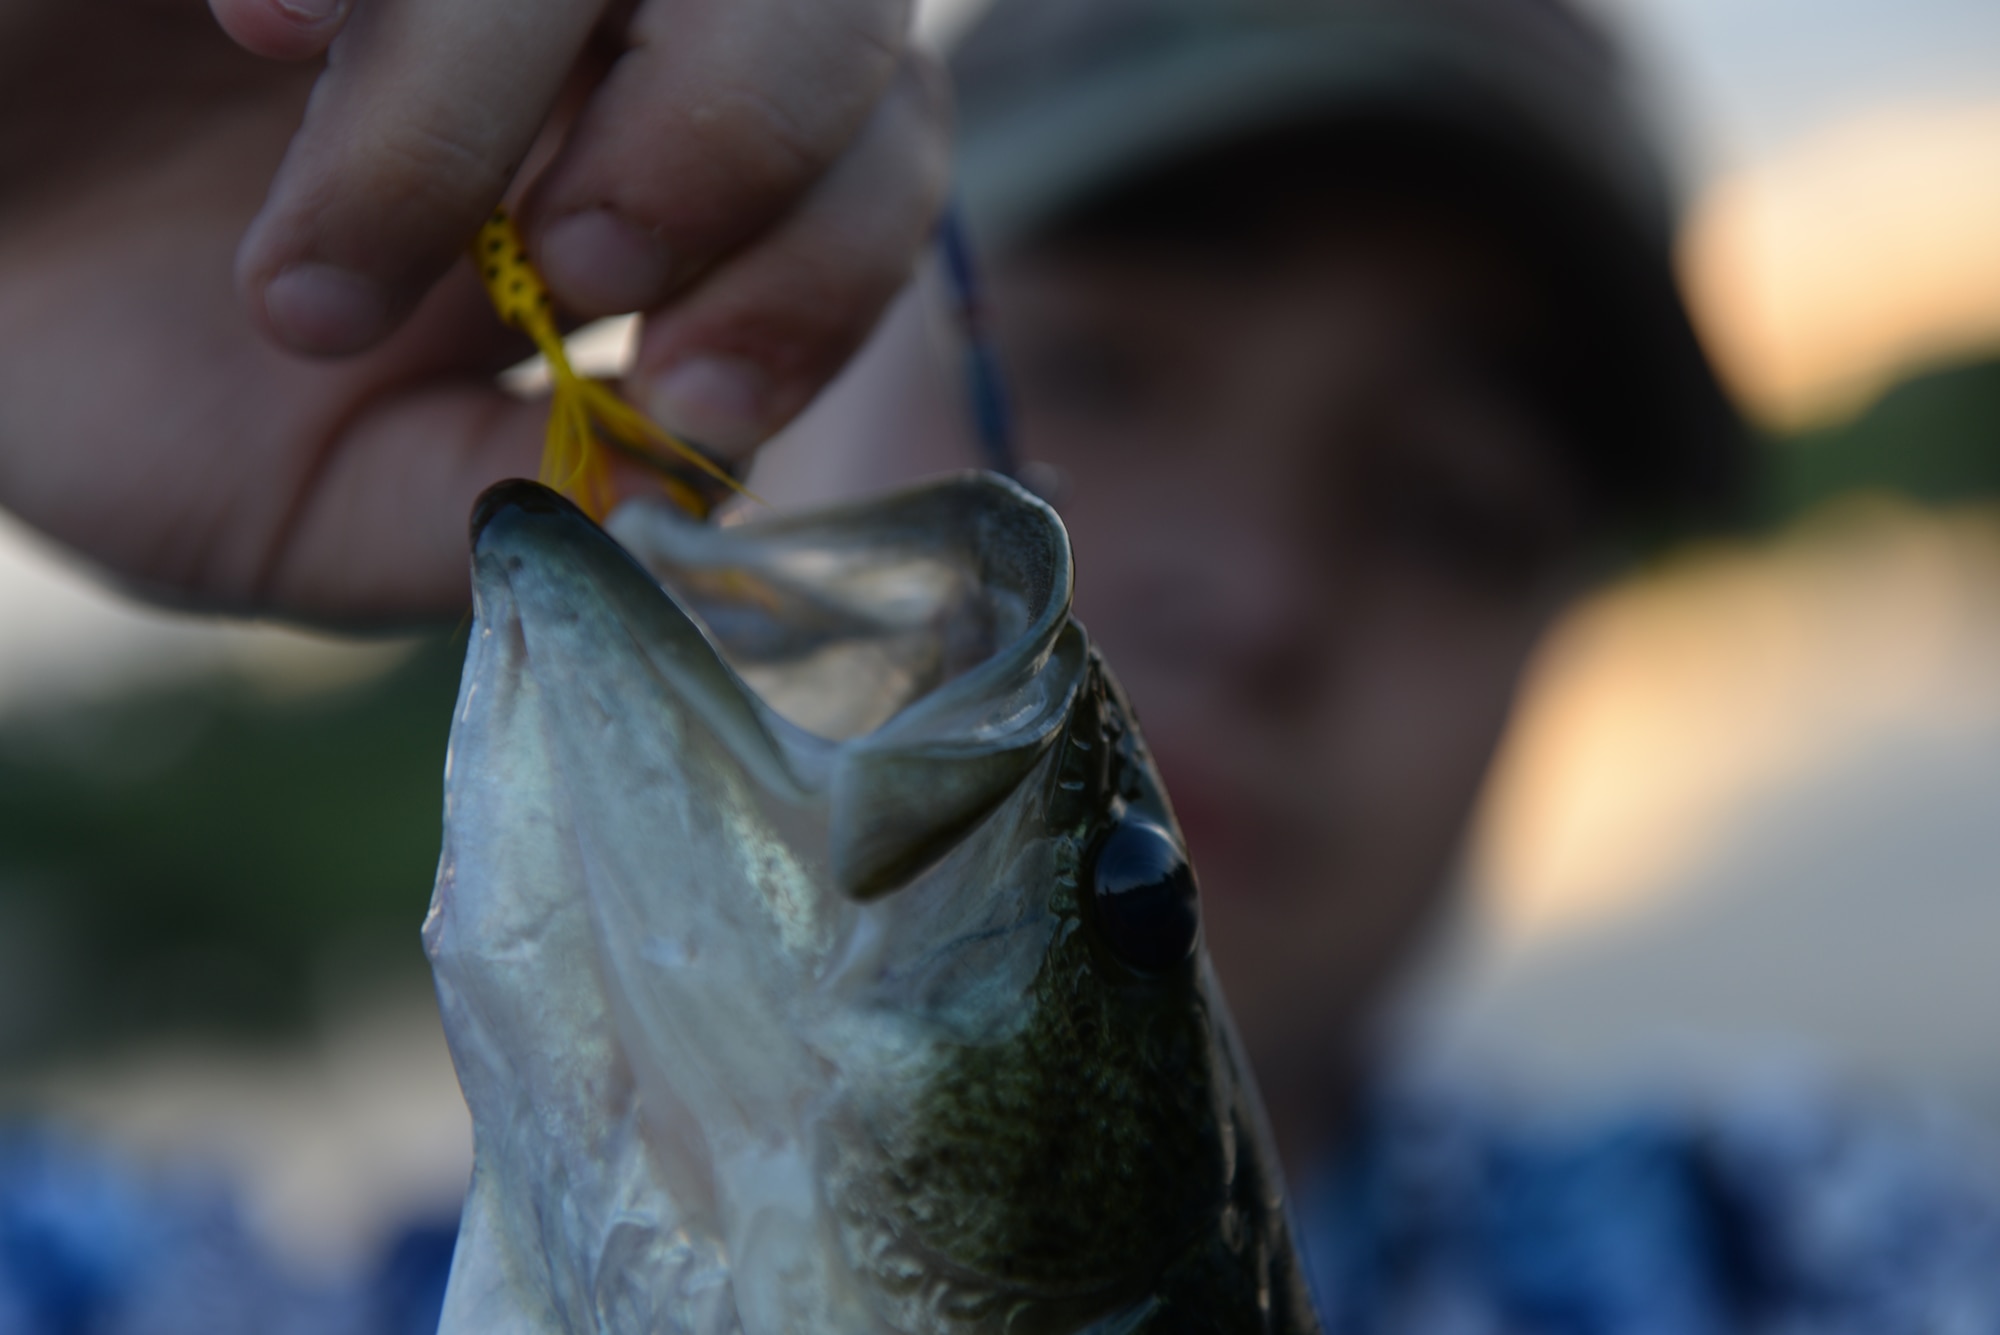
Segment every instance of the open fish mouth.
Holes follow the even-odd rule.
[[[620,516],[621,547],[558,497],[529,483],[489,491],[474,519],[479,620],[518,625],[539,680],[570,683],[560,707],[575,725],[583,702],[596,718],[617,721],[617,738],[594,739],[582,769],[612,785],[679,770],[692,782],[713,781],[722,749],[769,803],[804,808],[821,804],[833,884],[860,899],[907,879],[1014,788],[1061,728],[1084,667],[1083,637],[1068,621],[1071,579],[1067,542],[1046,507],[995,479],[974,475],[868,506],[732,529],[688,522],[666,506],[628,507]],[[606,745],[658,752],[623,764]],[[700,734],[703,761],[682,756]]]
[[[730,528],[694,525],[662,507],[626,507],[605,532],[544,488],[510,482],[485,495],[474,517],[475,622],[448,761],[446,840],[426,936],[452,1050],[474,1119],[476,1160],[442,1330],[496,1332],[1309,1330],[1259,1114],[1199,945],[1192,872],[1126,705],[1071,616],[1069,543],[1052,511],[1008,482],[968,474],[856,507]]]

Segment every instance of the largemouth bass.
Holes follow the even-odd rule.
[[[625,506],[606,533],[547,489],[510,482],[486,494],[473,520],[476,614],[448,760],[446,841],[425,934],[455,1063],[474,1119],[475,1166],[444,1311],[444,1335],[958,1332],[1314,1331],[1262,1116],[1200,940],[1195,889],[1176,824],[1125,699],[1070,613],[1070,547],[1055,513],[1009,482],[968,474],[857,507],[733,527],[696,525],[661,507]]]

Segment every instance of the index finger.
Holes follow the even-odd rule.
[[[602,0],[360,0],[337,39],[265,205],[239,251],[238,282],[264,331],[298,352],[345,354],[373,344],[395,327],[452,262],[505,190],[537,135],[602,11]]]
[[[908,28],[910,0],[644,0],[630,20],[627,49],[595,92],[529,201],[528,223],[547,277],[566,305],[584,315],[654,309],[791,212],[853,144],[898,74]]]

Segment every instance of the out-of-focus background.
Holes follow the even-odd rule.
[[[1465,860],[1466,906],[1401,1020],[1425,1060],[1490,1069],[1530,1097],[1569,1099],[1684,1085],[1787,1062],[1970,1110],[2000,1126],[2000,858],[2000,5],[1970,0],[1599,0],[1644,60],[1689,191],[1683,270],[1699,320],[1730,382],[1772,438],[1772,487],[1758,534],[1664,553],[1579,605],[1544,646]],[[361,1257],[390,1219],[452,1208],[469,1166],[468,1130],[431,1005],[417,936],[437,849],[439,772],[461,645],[448,640],[355,644],[146,610],[26,533],[0,523],[0,1099],[148,1153],[207,1163],[235,1181],[259,1226],[296,1260],[335,1267]],[[976,2],[931,4],[924,23],[946,37]]]
[[[1809,0],[1597,0],[1646,66],[1658,116],[1674,138],[1689,201],[1680,268],[1698,324],[1726,379],[1772,442],[1767,519],[1757,537],[1673,551],[1576,608],[1543,648],[1466,858],[1471,903],[1411,1016],[1420,1046],[1452,1066],[1477,1058],[1524,1092],[1559,1099],[1641,1092],[1792,1063],[1971,1110],[2000,1126],[2000,974],[1992,950],[2000,941],[2000,8],[1974,0],[1826,3]]]

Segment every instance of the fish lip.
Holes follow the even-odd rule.
[[[1074,574],[1067,535],[1052,508],[1008,480],[977,472],[945,476],[876,499],[724,529],[686,521],[656,508],[658,549],[618,538],[545,486],[521,480],[498,483],[481,495],[472,515],[475,603],[482,617],[496,584],[514,590],[494,607],[540,607],[544,626],[606,619],[623,631],[612,643],[633,643],[675,694],[707,711],[710,730],[765,793],[790,806],[825,801],[827,825],[813,841],[827,858],[834,887],[846,898],[865,901],[900,887],[966,836],[1029,772],[1066,725],[1083,673],[1084,645],[1070,618]],[[986,605],[1002,626],[987,655],[905,702],[875,727],[837,740],[805,730],[778,713],[737,671],[713,629],[667,586],[653,560],[675,545],[686,569],[758,571],[811,587],[812,575],[785,576],[786,553],[841,551],[863,564],[923,554],[950,566],[997,601]],[[549,575],[593,596],[551,599],[532,562],[539,551]]]
[[[701,525],[721,554],[745,547],[742,537],[765,539],[830,528],[918,498],[958,491],[992,491],[1044,522],[1049,538],[1050,594],[1034,619],[986,659],[904,707],[877,727],[851,741],[864,744],[908,733],[926,720],[975,698],[1047,660],[1071,614],[1074,586],[1073,560],[1066,532],[1054,508],[1011,479],[988,472],[970,470],[942,476],[880,496],[732,529]],[[477,564],[492,530],[496,539],[503,538],[515,516],[574,524],[585,544],[602,545],[654,587],[712,641],[708,628],[663,586],[631,547],[561,494],[538,481],[516,477],[491,484],[476,499],[469,518],[469,540],[475,560],[475,593],[478,582]],[[739,687],[764,710],[765,702],[739,678]]]
[[[472,548],[477,551],[486,529],[503,514],[511,510],[540,516],[570,515],[586,523],[590,522],[578,507],[547,486],[529,479],[514,478],[500,481],[486,488],[475,501],[469,521],[469,538]]]
[[[740,766],[768,794],[790,803],[807,799],[824,771],[824,747],[774,713],[731,667],[706,626],[683,606],[628,549],[568,499],[539,482],[515,478],[492,485],[477,499],[471,519],[475,617],[485,622],[489,587],[505,586],[509,619],[535,643],[551,633],[560,642],[593,613],[618,629],[606,646],[630,644],[676,697],[692,705],[705,705],[708,721]],[[549,582],[566,578],[587,588],[595,607],[550,600]],[[648,649],[664,651],[670,662],[655,661]],[[544,559],[539,572],[528,564],[537,553]]]
[[[1004,507],[1033,518],[1046,545],[1049,593],[1035,618],[985,660],[908,705],[867,735],[881,735],[894,729],[912,714],[937,711],[990,690],[999,682],[1046,658],[1071,617],[1074,592],[1073,556],[1067,532],[1055,509],[1013,480],[995,473],[974,469],[940,474],[901,488],[805,512],[755,519],[733,527],[686,523],[676,525],[685,533],[699,535],[699,544],[710,549],[697,558],[702,565],[730,565],[728,557],[755,544],[820,532],[861,520],[874,520],[900,506],[959,499],[969,505],[986,500],[996,512]],[[621,526],[626,510],[607,517],[606,534],[644,567],[647,563]],[[684,558],[687,547],[673,553]]]

